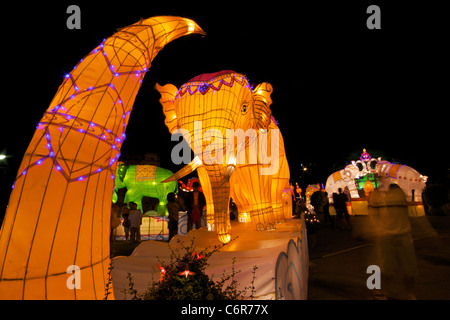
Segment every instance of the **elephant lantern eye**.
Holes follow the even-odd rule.
[[[247,104],[244,104],[242,107],[241,111],[242,113],[246,113],[248,106]]]

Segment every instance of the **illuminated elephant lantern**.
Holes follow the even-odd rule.
[[[148,197],[157,198],[159,201],[157,209],[158,214],[162,215],[166,213],[167,194],[171,192],[177,192],[177,182],[161,183],[161,182],[174,174],[170,171],[153,165],[127,165],[123,163],[118,164],[116,178],[116,189],[127,188],[124,201],[126,203],[132,202],[136,203],[138,208],[142,210],[142,199],[144,196]]]
[[[200,177],[204,191],[207,185],[211,187],[212,204],[206,209],[213,210],[215,229],[219,240],[227,244],[231,239],[231,229],[228,209],[230,194],[230,183],[229,179],[235,168],[237,151],[234,147],[228,154],[227,149],[227,130],[243,129],[244,133],[247,129],[266,130],[269,126],[271,114],[270,110],[272,86],[268,83],[263,83],[252,89],[245,76],[229,70],[219,72],[199,75],[178,88],[170,84],[164,86],[156,85],[156,89],[161,93],[161,102],[166,118],[165,122],[170,132],[174,133],[177,129],[188,143],[196,156],[195,163],[188,169],[194,169],[202,165],[203,171]]]
[[[385,179],[384,183],[389,184],[394,183],[399,185],[405,194],[408,201],[415,201],[422,202],[422,193],[425,188],[428,177],[422,175],[410,166],[397,164],[393,164],[387,161],[378,161],[375,170],[379,177]],[[414,191],[414,200],[413,197],[413,189]]]
[[[111,203],[117,163],[131,111],[142,82],[154,58],[165,45],[178,38],[193,33],[206,34],[194,21],[182,17],[160,16],[141,20],[134,24],[123,28],[104,40],[78,63],[70,73],[66,74],[56,94],[38,124],[20,165],[0,232],[0,299],[101,299],[114,297],[112,285],[108,272],[110,265],[110,229]],[[81,287],[68,280],[68,276],[75,278],[81,272]],[[42,105],[42,101],[36,101],[36,105]]]
[[[352,163],[353,164],[347,165],[344,169],[335,172],[329,176],[327,180],[325,189],[328,194],[328,197],[331,203],[333,202],[332,197],[332,193],[338,193],[338,189],[340,188],[343,190],[348,187],[350,194],[352,198],[359,198],[359,196],[355,181],[354,180],[355,178],[359,178],[361,174],[360,169],[358,166]]]
[[[234,201],[238,209],[240,222],[248,222],[252,221],[255,230],[260,230],[275,229],[275,223],[282,222],[292,217],[292,203],[291,192],[289,182],[289,168],[284,149],[284,143],[273,118],[269,125],[268,133],[256,131],[256,135],[267,135],[267,146],[278,146],[278,153],[274,154],[269,150],[265,153],[269,152],[275,161],[264,165],[257,158],[254,164],[249,164],[237,162],[235,172],[231,175],[230,184],[230,194]],[[191,172],[197,167],[198,174],[203,187],[203,191],[207,200],[207,207],[212,201],[211,188],[206,170],[203,165],[198,166],[194,166],[195,159],[193,163],[185,167],[175,174],[173,178],[166,180],[170,181],[181,178]],[[208,213],[213,212],[213,207],[207,210],[207,223],[209,231],[214,229],[214,216]],[[249,159],[249,151],[261,137],[255,137],[258,139],[251,139],[245,146],[245,158]],[[265,175],[261,174],[261,166],[270,169],[272,165],[274,174],[270,175]],[[275,131],[278,136],[277,139],[272,140],[270,134]],[[257,149],[253,151],[257,154]]]
[[[371,159],[354,161],[343,169],[334,173],[328,177],[326,184],[326,190],[332,203],[332,193],[338,193],[338,188],[343,188],[348,187],[352,198],[359,198],[359,196],[354,179],[359,178],[369,173],[376,174],[378,178],[383,179],[386,186],[392,183],[398,184],[404,192],[409,201],[422,201],[422,194],[423,190],[426,186],[427,176],[422,175],[414,169],[406,165],[394,164],[384,160],[372,158]],[[414,200],[413,197],[413,191],[414,189]]]

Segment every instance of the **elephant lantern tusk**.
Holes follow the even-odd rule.
[[[163,183],[167,183],[172,181],[176,181],[184,177],[192,172],[198,168],[202,163],[201,159],[197,156],[192,160],[192,161],[174,174],[168,178],[161,182]]]

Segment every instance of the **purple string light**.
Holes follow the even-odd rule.
[[[54,168],[61,173],[70,182],[87,180],[88,177],[94,174],[98,174],[106,170],[110,170],[113,165],[117,162],[120,156],[119,147],[126,137],[125,131],[127,118],[130,114],[130,111],[125,112],[122,118],[122,133],[115,134],[109,129],[99,124],[68,114],[71,108],[66,109],[65,103],[77,98],[79,95],[82,100],[87,92],[92,92],[96,90],[103,90],[106,85],[113,91],[117,98],[115,103],[119,103],[124,111],[123,102],[118,91],[112,82],[95,87],[91,86],[85,89],[80,87],[71,73],[64,75],[64,83],[70,80],[73,93],[59,104],[45,112],[43,118],[38,124],[36,128],[39,130],[44,130],[43,134],[45,135],[48,154],[43,156],[23,170],[16,180],[27,174],[29,168],[41,165],[47,158],[54,162]],[[111,151],[118,153],[109,160],[107,165],[101,166],[95,170],[87,174],[71,179],[57,160],[55,151],[53,150],[52,139],[49,130],[49,126],[57,126],[60,133],[60,139],[66,130],[66,136],[72,129],[81,134],[98,139],[104,143],[110,144]],[[133,70],[124,72],[120,72],[111,62],[105,49],[105,40],[88,55],[101,53],[105,60],[112,75],[111,81],[123,75],[133,75],[139,78],[141,84],[144,75],[148,70],[147,66],[143,67],[142,70]],[[114,173],[110,174],[111,179],[115,179]],[[74,67],[74,71],[77,68],[78,64]],[[16,185],[14,181],[12,188]],[[79,63],[85,59],[83,58]]]

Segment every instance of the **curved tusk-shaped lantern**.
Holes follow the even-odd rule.
[[[112,286],[109,280],[110,253],[109,240],[112,191],[119,152],[125,137],[125,132],[136,95],[153,59],[166,44],[179,37],[194,33],[206,34],[194,21],[181,17],[161,16],[142,20],[117,32],[105,40],[76,65],[72,72],[66,75],[54,98],[38,125],[20,166],[0,233],[0,299],[104,299],[105,291],[112,292]],[[80,288],[73,284],[74,277],[81,276]],[[78,274],[67,274],[72,270],[79,270]]]

